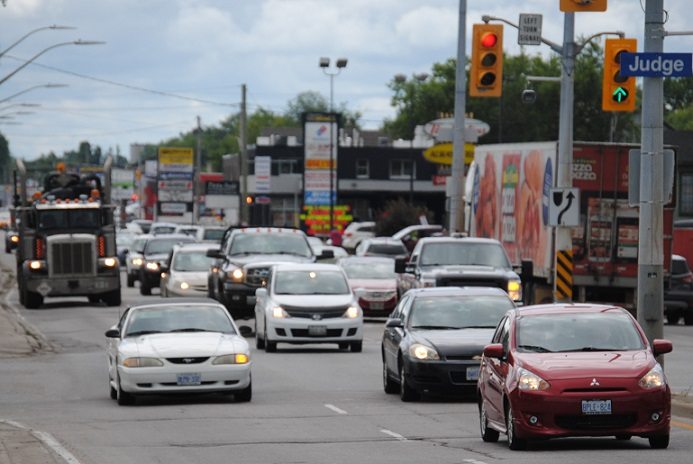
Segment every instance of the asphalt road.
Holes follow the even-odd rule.
[[[119,407],[108,395],[103,332],[117,321],[120,309],[88,304],[85,298],[51,299],[41,310],[21,310],[21,314],[53,343],[57,351],[30,357],[5,359],[0,363],[0,420],[12,420],[51,434],[78,461],[71,464],[178,463],[316,463],[493,463],[510,460],[517,463],[582,463],[587,462],[688,463],[693,449],[693,422],[676,417],[669,450],[652,451],[645,439],[636,438],[626,442],[613,439],[565,439],[536,444],[527,452],[510,452],[503,436],[498,443],[483,443],[479,437],[476,405],[470,401],[429,398],[417,403],[402,403],[396,395],[387,395],[382,391],[380,349],[383,320],[367,322],[363,353],[338,352],[336,346],[301,346],[279,345],[278,353],[252,352],[254,400],[237,404],[222,396],[178,397],[154,397],[141,400],[135,407]],[[690,358],[693,353],[693,326],[665,327],[665,335],[674,342],[675,352],[667,356],[666,371],[674,391],[686,391],[693,383]],[[160,298],[156,296],[142,297],[136,289],[124,289],[124,305]],[[12,292],[8,302],[17,305],[16,292]]]

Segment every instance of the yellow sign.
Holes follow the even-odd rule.
[[[453,165],[453,143],[441,143],[433,146],[424,151],[423,155],[425,159],[436,164]],[[465,143],[465,165],[470,165],[474,158],[474,151],[475,145],[470,143]]]
[[[164,165],[173,164],[187,164],[192,165],[194,161],[193,152],[193,148],[177,147],[159,147],[159,163]]]

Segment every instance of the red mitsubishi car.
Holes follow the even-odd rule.
[[[662,368],[655,357],[672,351],[672,342],[655,339],[651,346],[636,320],[624,308],[594,304],[550,304],[531,306],[510,310],[500,322],[489,345],[485,346],[478,383],[481,438],[489,443],[497,441],[501,432],[507,434],[509,447],[514,450],[525,449],[527,441],[572,436],[613,436],[626,441],[633,436],[648,438],[651,448],[666,448],[669,443],[671,411],[671,392]]]

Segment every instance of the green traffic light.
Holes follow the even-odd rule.
[[[628,92],[625,88],[619,86],[612,94],[612,99],[616,102],[620,103],[626,101],[628,97],[629,93]]]

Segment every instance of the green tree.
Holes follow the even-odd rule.
[[[5,184],[10,182],[10,175],[13,169],[12,164],[13,160],[10,154],[9,148],[9,144],[7,140],[1,132],[0,135],[0,184]]]
[[[412,205],[401,198],[397,199],[386,202],[385,207],[378,215],[376,221],[375,232],[377,236],[390,236],[403,228],[413,224],[419,223],[419,218],[423,215],[429,219],[433,219],[427,209]]]

